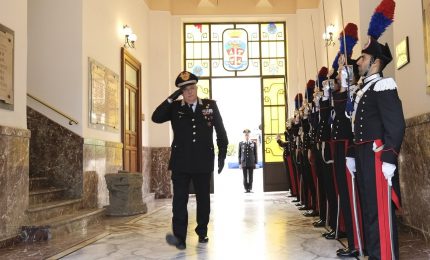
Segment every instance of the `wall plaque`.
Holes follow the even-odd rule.
[[[10,29],[0,24],[0,108],[11,110],[14,110],[14,90],[13,79],[14,73],[13,69],[14,57],[14,32]]]
[[[119,108],[120,99],[119,76],[101,64],[90,58],[89,59],[89,89],[90,93],[89,104],[89,114],[90,118],[89,122],[89,126],[94,128],[116,132],[119,131],[120,125],[120,106]]]

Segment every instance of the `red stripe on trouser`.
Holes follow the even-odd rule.
[[[363,245],[363,234],[360,202],[358,192],[357,185],[355,185],[355,193],[356,203],[358,223],[356,222],[354,210],[354,204],[353,200],[354,198],[352,194],[353,191],[352,186],[352,177],[348,167],[344,167],[346,168],[346,176],[347,180],[348,190],[350,200],[350,206],[352,214],[353,231],[354,235],[354,241],[355,249],[359,249],[359,242],[358,238],[361,242],[361,245]],[[345,154],[347,154],[348,145],[348,141],[345,141]],[[357,228],[357,223],[359,227],[360,233],[360,237],[359,239],[358,236],[357,231],[356,233]]]
[[[294,195],[297,195],[296,181],[295,178],[293,168],[291,156],[287,156],[287,162],[289,170],[292,191]]]
[[[380,152],[375,152],[375,158],[376,190],[378,210],[378,214],[380,243],[380,248],[381,260],[391,260],[391,242],[389,226],[389,219],[388,212],[389,207],[387,202],[388,198],[387,191],[388,193],[388,187],[387,182],[383,174],[382,169],[382,164],[381,157],[382,151],[378,151]],[[381,140],[375,140],[375,144],[379,147],[383,144]]]

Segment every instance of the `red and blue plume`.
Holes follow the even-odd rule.
[[[345,35],[345,40],[344,37],[343,31],[342,31],[339,38],[340,44],[340,53],[344,55],[345,49],[345,43],[346,45],[347,58],[352,56],[352,51],[358,40],[358,28],[356,24],[352,23],[348,23],[344,29]]]
[[[339,67],[338,60],[339,60],[340,52],[338,52],[332,64],[332,67],[334,71],[337,71]]]
[[[395,8],[395,4],[394,0],[382,0],[381,2],[375,10],[375,11],[371,19],[368,31],[368,35],[375,39],[376,40],[378,40],[385,30],[390,26],[393,21]]]
[[[308,102],[312,102],[313,98],[314,91],[315,87],[315,82],[314,80],[310,80],[307,82],[306,95]]]
[[[322,82],[327,79],[328,72],[328,68],[327,67],[323,67],[319,70],[318,77],[318,86],[321,90],[322,88]]]
[[[303,95],[300,93],[298,93],[295,97],[295,109],[298,110],[300,110],[298,109],[302,106],[303,100]]]

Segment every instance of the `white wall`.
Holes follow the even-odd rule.
[[[27,76],[27,0],[0,0],[0,23],[14,31],[14,78],[14,111],[0,109],[0,125],[25,129],[27,128],[26,109]]]
[[[33,108],[76,133],[82,135],[83,126],[82,117],[83,112],[82,95],[82,22],[82,0],[30,0],[28,6],[28,92],[55,107],[79,121],[78,125],[70,126],[67,120],[31,99],[28,99],[28,104]]]
[[[149,40],[149,45],[150,49],[149,58],[151,62],[149,69],[150,76],[149,81],[150,89],[148,103],[147,120],[149,124],[150,147],[166,147],[170,146],[170,123],[158,124],[154,123],[151,119],[152,113],[158,105],[166,99],[176,88],[174,85],[174,78],[171,74],[172,61],[181,57],[180,51],[182,46],[179,38],[172,34],[172,26],[175,25],[171,22],[172,18],[169,12],[159,11],[151,11],[149,16],[150,24],[149,34],[152,36]],[[174,73],[180,73],[180,68],[174,70]],[[179,51],[173,47],[174,46],[179,46]]]
[[[88,112],[89,95],[88,72],[88,57],[91,57],[120,76],[121,74],[121,48],[124,43],[124,37],[122,33],[123,25],[128,25],[138,37],[135,44],[136,48],[128,50],[142,65],[142,102],[144,108],[148,100],[147,92],[148,84],[148,69],[149,59],[147,53],[149,37],[148,9],[144,1],[138,0],[125,0],[121,1],[111,0],[93,0],[91,1],[83,1],[83,49],[81,58],[82,62],[82,70],[79,72],[83,75],[82,80],[82,114],[83,136],[86,138],[92,138],[116,142],[121,142],[121,132],[116,133],[94,129],[88,126],[89,119]],[[147,133],[143,130],[143,135],[147,144]],[[144,121],[144,129],[148,128]]]
[[[407,1],[396,1],[395,21],[393,26],[394,36],[394,46],[407,36],[409,37],[409,45],[410,63],[399,70],[395,70],[395,75],[398,86],[398,91],[403,104],[403,109],[405,118],[413,117],[421,114],[430,112],[430,95],[426,94],[425,50],[424,49],[422,7],[421,0],[409,0]],[[395,50],[393,47],[392,51],[394,56]],[[393,64],[397,61],[394,59]]]

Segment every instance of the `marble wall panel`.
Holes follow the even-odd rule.
[[[30,141],[30,176],[47,176],[54,186],[66,188],[66,196],[69,198],[78,198],[82,196],[83,176],[83,153],[82,148],[83,142],[83,138],[44,116],[31,108],[27,107],[27,117],[28,127],[32,134]]]
[[[97,193],[98,185],[98,177],[96,172],[94,171],[84,171],[83,186],[83,191],[82,204],[83,208],[97,208],[97,199],[98,191]]]
[[[97,197],[97,207],[101,208],[104,206],[109,205],[109,192],[106,185],[105,176],[106,173],[115,173],[122,169],[122,143],[109,142],[100,140],[90,139],[85,139],[84,142],[83,151],[84,155],[83,166],[84,172],[95,172],[96,175],[87,178],[86,189],[89,190],[96,191],[96,195],[91,195]]]
[[[156,148],[152,148],[151,151],[152,162],[151,165],[151,175],[152,173],[151,182],[151,192],[155,192],[155,199],[164,198],[168,198],[172,197],[171,180],[171,174],[168,169],[168,165],[170,157],[170,147],[160,147]]]
[[[143,177],[142,192],[143,197],[144,197],[148,196],[151,192],[151,172],[152,163],[151,156],[151,148],[147,147],[143,147],[142,152],[142,173]]]
[[[12,238],[18,234],[21,226],[27,223],[27,218],[25,212],[28,208],[29,190],[29,153],[30,131],[23,129],[18,129],[4,126],[0,126],[0,241]]]
[[[430,239],[430,224],[429,220],[430,212],[430,113],[406,120],[406,131],[399,158],[400,179],[402,202],[402,207],[401,216],[402,220],[405,224],[419,230]]]

